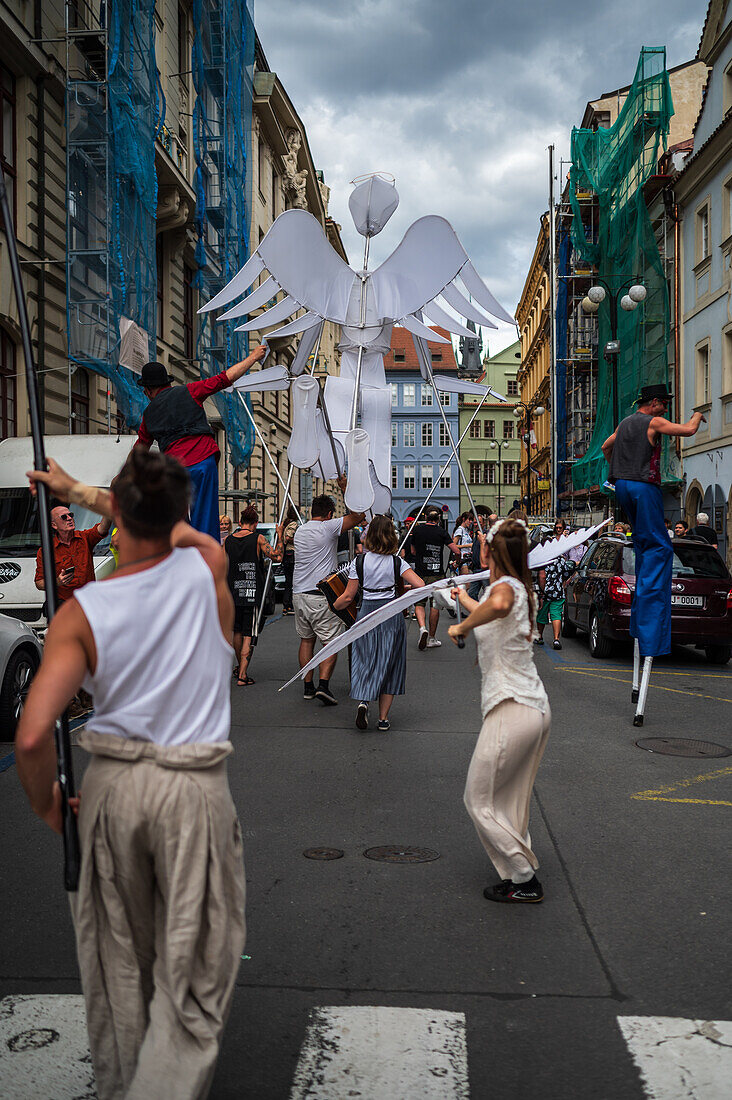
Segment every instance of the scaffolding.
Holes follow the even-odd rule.
[[[138,358],[149,358],[149,347],[154,347],[156,316],[156,281],[155,248],[157,193],[154,144],[162,122],[162,102],[155,63],[154,0],[65,0],[66,85],[66,150],[67,206],[66,301],[69,374],[81,366],[107,378],[107,430],[112,431],[111,400],[113,390],[118,410],[128,427],[138,426],[145,403],[134,370],[120,362],[122,335],[132,329],[137,335]]]
[[[251,8],[247,0],[193,0],[193,21],[195,28],[192,57],[193,78],[196,95],[193,110],[196,206],[195,222],[197,271],[193,280],[202,300],[210,300],[239,270],[248,257],[249,168],[255,38]],[[214,376],[245,357],[248,337],[235,331],[237,322],[215,323],[210,313],[200,317],[196,351],[202,377]],[[248,465],[254,442],[253,431],[239,396],[220,393],[214,399],[228,436],[232,464],[236,469]]]

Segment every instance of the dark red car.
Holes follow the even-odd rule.
[[[567,583],[563,627],[563,635],[574,638],[578,629],[588,633],[590,653],[595,658],[609,657],[615,641],[628,640],[632,596],[635,586],[635,557],[631,537],[602,537],[590,547]],[[693,645],[704,650],[707,660],[714,664],[726,664],[732,655],[732,576],[718,552],[705,542],[689,539],[673,539],[672,640],[674,644]]]

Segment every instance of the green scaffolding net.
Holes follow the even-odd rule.
[[[644,195],[644,183],[656,172],[660,155],[665,149],[673,107],[664,48],[642,48],[632,86],[616,121],[610,128],[573,129],[571,143],[570,199],[573,213],[571,238],[575,253],[592,264],[613,295],[631,283],[643,283],[648,295],[633,313],[618,308],[617,338],[621,348],[614,361],[605,359],[603,350],[611,337],[610,298],[608,294],[599,309],[599,358],[596,419],[587,453],[572,466],[574,489],[602,486],[609,472],[600,446],[614,430],[613,371],[616,371],[618,419],[630,414],[642,385],[668,382],[668,346],[670,335],[669,297],[664,270]],[[592,239],[583,223],[581,195],[594,192],[599,210],[597,240]],[[676,458],[666,439],[662,459],[662,480],[666,485],[679,482]]]

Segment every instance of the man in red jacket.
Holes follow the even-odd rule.
[[[139,382],[150,402],[143,415],[135,445],[150,447],[155,440],[162,452],[172,455],[188,470],[193,486],[190,520],[192,526],[216,539],[220,539],[217,465],[220,453],[214,434],[202,407],[207,398],[229,387],[265,356],[268,348],[261,344],[247,358],[215,376],[183,385],[173,385],[164,365],[154,361],[143,366]]]

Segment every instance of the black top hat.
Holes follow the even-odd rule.
[[[143,366],[140,378],[138,378],[137,383],[140,387],[151,388],[163,387],[171,384],[174,380],[168,374],[164,365],[158,362],[148,362]]]
[[[642,386],[638,400],[638,404],[644,404],[654,399],[670,401],[673,395],[665,383]]]

